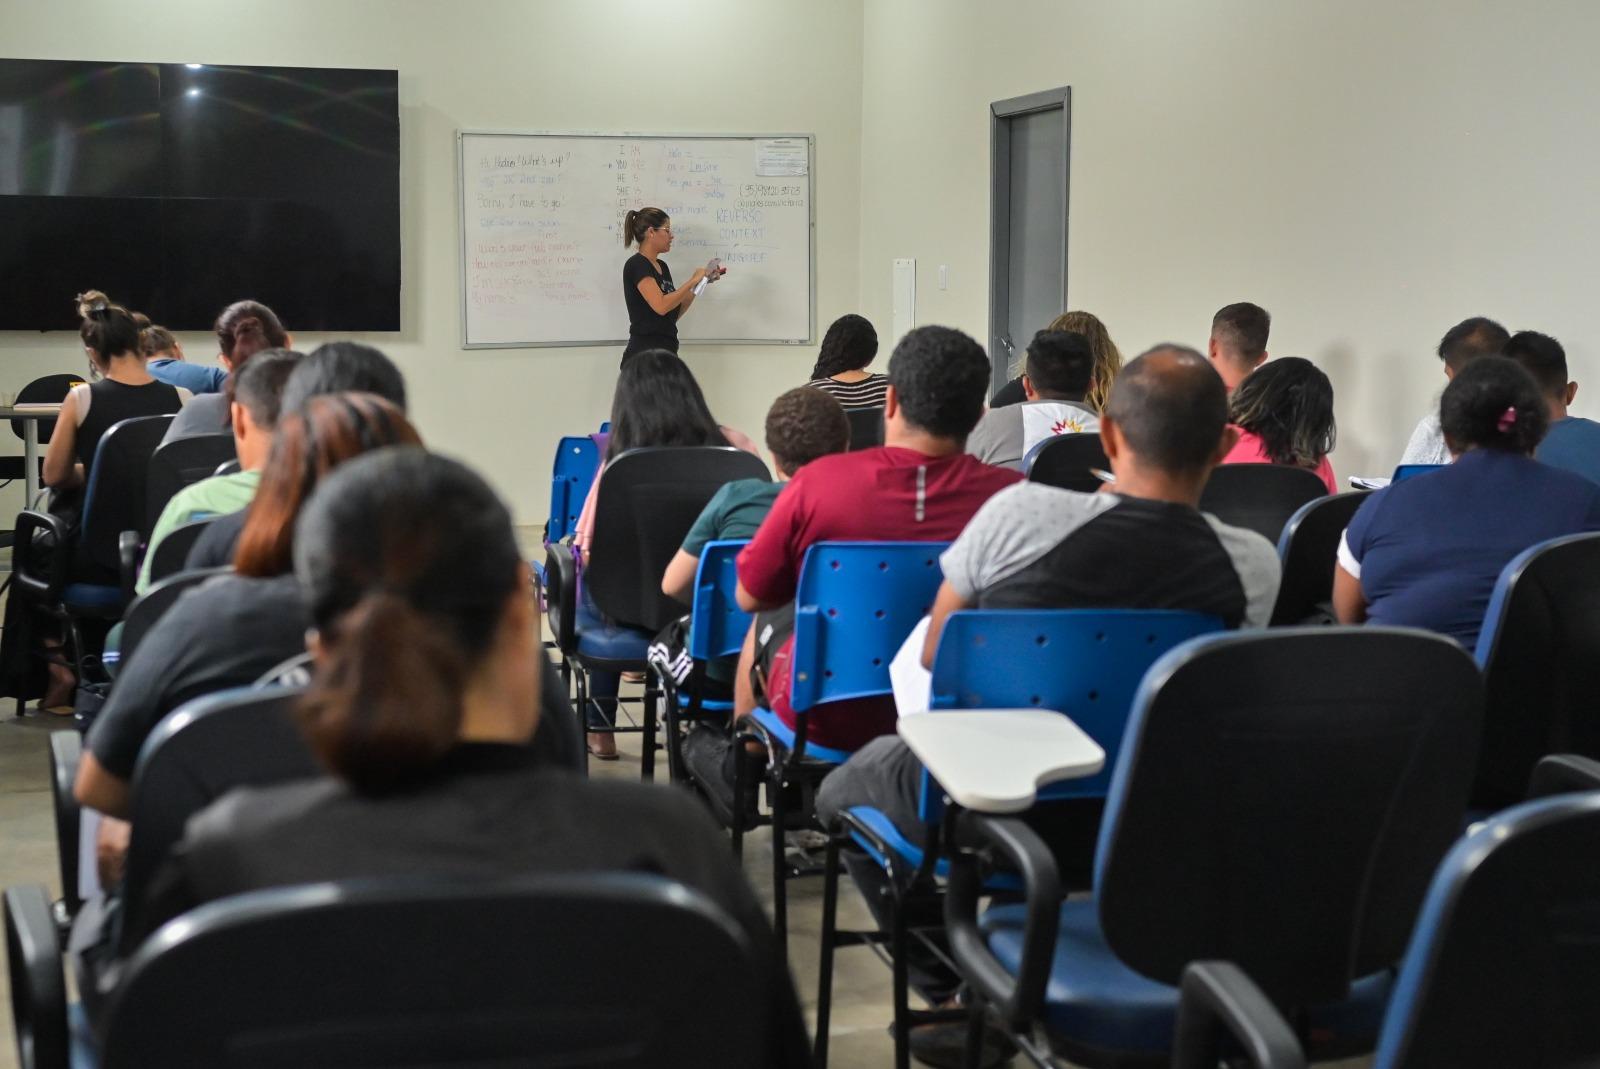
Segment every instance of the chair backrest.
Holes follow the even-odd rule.
[[[189,436],[165,442],[158,447],[150,459],[146,490],[148,526],[153,528],[166,505],[180,490],[205,478],[212,477],[220,465],[236,458],[236,445],[233,435],[219,433]]]
[[[1130,968],[1159,981],[1175,985],[1189,962],[1214,958],[1234,961],[1286,1010],[1344,998],[1352,981],[1399,962],[1434,868],[1457,836],[1466,807],[1483,705],[1482,680],[1466,651],[1447,638],[1419,630],[1371,626],[1300,628],[1201,637],[1174,650],[1151,668],[1139,690],[1102,822],[1095,877],[1101,924],[1110,947]]]
[[[1600,1064],[1600,1016],[1593,1011],[1600,998],[1600,932],[1596,906],[1600,898],[1600,791],[1542,799],[1504,811],[1455,845],[1436,873],[1384,1022],[1375,1069],[1444,1065],[1457,1069],[1559,1069]]]
[[[683,614],[682,604],[661,592],[661,576],[706,504],[723,484],[743,478],[769,479],[767,467],[754,455],[732,447],[661,447],[626,451],[606,465],[598,493],[595,521],[582,580],[600,611],[617,624],[656,631]]]
[[[141,929],[138,916],[153,876],[173,846],[182,839],[188,819],[234,788],[274,784],[322,773],[293,720],[292,711],[301,690],[288,688],[235,688],[192,700],[166,716],[144,743],[135,767],[130,794],[130,820],[133,825],[122,888],[124,953],[134,949],[128,943]]]
[[[1390,484],[1399,482],[1437,470],[1446,465],[1428,464],[1403,464],[1395,467]]]
[[[220,463],[212,474],[216,476],[220,476],[232,474],[237,474],[241,469],[240,462],[235,458]]]
[[[1320,477],[1307,469],[1273,464],[1233,464],[1220,466],[1213,470],[1202,493],[1199,508],[1225,523],[1256,531],[1276,545],[1287,522],[1306,503],[1327,495],[1327,488]]]
[[[1109,470],[1109,462],[1097,433],[1072,433],[1047,438],[1032,451],[1031,461],[1025,458],[1024,468],[1030,481],[1081,492],[1096,492],[1102,484],[1099,478],[1091,474],[1091,469]]]
[[[1106,751],[1106,768],[1095,776],[1063,782],[1041,791],[1040,798],[1105,796],[1137,689],[1149,666],[1173,647],[1196,636],[1222,630],[1221,620],[1204,614],[1159,610],[963,610],[947,617],[932,669],[930,709],[1049,708],[1067,716]]]
[[[650,874],[602,873],[530,877],[503,881],[371,880],[270,889],[208,903],[158,932],[131,961],[106,1012],[100,1062],[107,1069],[158,1066],[340,1066],[563,1067],[751,1066],[770,1063],[765,1030],[771,985],[748,938],[718,906],[680,884]]]
[[[150,551],[152,555],[149,576],[151,583],[158,582],[182,571],[190,553],[200,537],[216,517],[210,517],[185,523],[173,529]]]
[[[928,613],[943,577],[938,557],[949,544],[941,542],[824,542],[809,547],[803,560],[795,602],[795,624],[791,674],[791,708],[800,712],[820,703],[892,693],[888,667],[894,655],[921,618]]]
[[[1481,808],[1502,808],[1523,798],[1533,769],[1540,756],[1561,752],[1600,758],[1600,534],[1590,533],[1563,537],[1532,547],[1506,565],[1491,596],[1476,654],[1485,674],[1487,700],[1483,741],[1472,803]]]
[[[115,658],[105,655],[109,663],[126,664],[150,630],[185,592],[216,576],[232,574],[231,568],[216,568],[180,571],[156,582],[130,605],[124,616],[124,625]]]
[[[752,616],[738,607],[735,595],[737,584],[736,558],[748,541],[711,541],[702,549],[696,574],[688,649],[690,656],[696,660],[707,661],[740,653]]]
[[[1282,570],[1281,582],[1270,623],[1275,626],[1304,623],[1320,613],[1319,607],[1331,601],[1333,576],[1339,542],[1345,529],[1369,491],[1354,491],[1315,499],[1300,507],[1285,524],[1277,541]]]
[[[849,451],[856,451],[883,445],[885,440],[884,407],[870,407],[868,408],[849,408],[845,410],[850,430],[850,440]]]
[[[590,487],[600,466],[600,450],[591,436],[566,436],[559,441],[552,468],[550,506],[545,537],[545,543],[555,543],[574,532]]]
[[[63,402],[72,388],[86,381],[83,375],[67,374],[55,374],[38,378],[25,385],[18,393],[14,404],[58,404]],[[37,420],[36,441],[42,445],[48,442],[54,431],[56,420]],[[9,424],[19,440],[26,440],[26,420],[12,419]]]
[[[148,516],[146,494],[149,463],[174,417],[170,415],[152,415],[124,420],[109,428],[98,443],[85,496],[80,538],[80,554],[95,565],[113,571],[120,570],[119,541],[122,531],[137,531],[142,542],[147,538],[152,525]]]

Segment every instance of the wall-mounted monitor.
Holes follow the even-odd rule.
[[[70,329],[76,325],[73,296],[91,287],[175,330],[208,330],[220,308],[239,298],[255,298],[274,308],[291,331],[393,331],[400,327],[399,142],[397,71],[0,59],[0,329]]]

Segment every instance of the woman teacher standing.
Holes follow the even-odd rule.
[[[669,216],[659,208],[648,207],[627,212],[624,223],[624,247],[637,243],[639,251],[628,258],[623,267],[623,289],[630,320],[629,337],[622,359],[624,363],[634,354],[650,349],[664,349],[676,354],[679,346],[676,322],[694,301],[696,286],[703,280],[714,281],[726,272],[714,258],[705,268],[697,268],[682,289],[675,288],[670,269],[660,256],[671,248],[673,237]]]

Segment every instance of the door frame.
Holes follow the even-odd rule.
[[[1000,327],[1009,310],[1010,215],[1011,145],[1009,118],[1060,107],[1063,119],[1063,219],[1061,249],[1062,297],[1060,311],[1065,312],[1068,272],[1068,237],[1070,214],[1071,87],[1066,86],[991,103],[991,230],[989,343],[992,371],[992,388],[997,389],[1008,380],[1011,353],[1007,351]]]

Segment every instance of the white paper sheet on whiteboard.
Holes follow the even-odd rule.
[[[781,177],[804,176],[808,173],[809,146],[806,140],[795,138],[761,140],[757,145],[756,176],[761,177]]]

